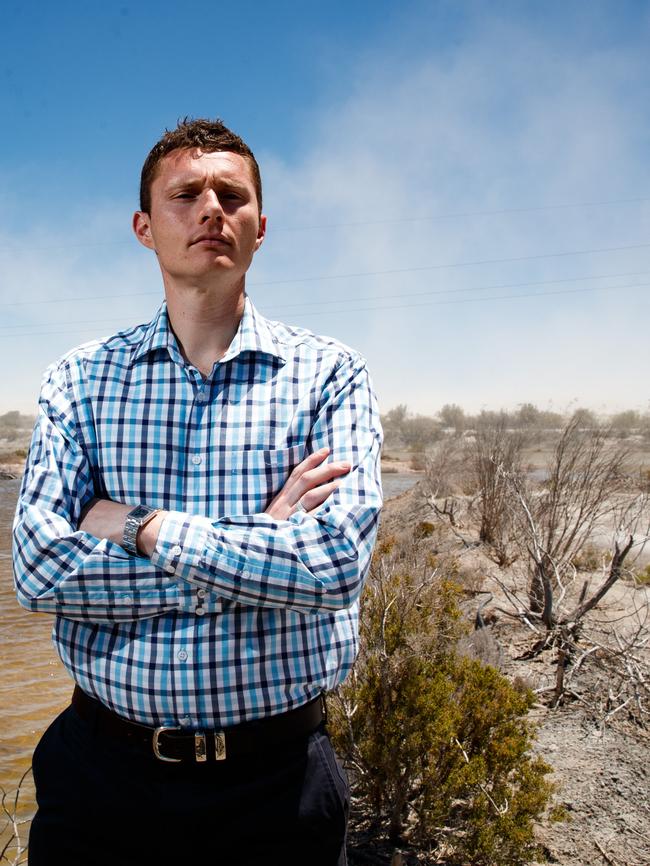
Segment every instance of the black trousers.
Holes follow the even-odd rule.
[[[345,866],[345,842],[349,793],[346,776],[337,760],[326,732],[321,729],[287,746],[240,760],[197,764],[167,764],[120,739],[96,733],[92,722],[84,720],[70,706],[51,724],[35,749],[33,764],[38,806],[29,837],[29,866],[205,866],[287,866]]]

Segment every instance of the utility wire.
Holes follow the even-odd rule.
[[[439,289],[420,292],[405,292],[377,295],[355,296],[354,301],[379,300],[403,297],[419,297],[444,294],[451,294],[474,291],[479,292],[500,289],[547,285],[552,284],[582,282],[591,280],[610,279],[633,276],[650,276],[650,271],[634,271],[615,274],[595,275],[590,276],[511,283],[493,284],[486,286],[457,287],[452,289]],[[303,302],[279,305],[280,310],[327,305],[349,300],[348,298],[337,298],[330,300]],[[279,309],[275,305],[273,309]]]
[[[261,286],[284,285],[309,282],[332,281],[332,280],[422,272],[482,265],[510,263],[572,256],[644,249],[650,247],[650,243],[595,248],[520,256],[478,260],[374,271],[353,272],[341,274],[310,276],[277,280],[251,281],[247,286]],[[160,290],[119,295],[88,296],[47,299],[39,301],[2,302],[0,307],[26,306],[32,303],[39,304],[73,302],[92,300],[126,298],[149,295],[160,295]]]
[[[309,315],[315,316],[324,315],[345,315],[362,312],[379,312],[428,306],[436,306],[504,300],[511,300],[583,293],[598,291],[605,291],[624,290],[632,288],[650,288],[650,283],[644,284],[633,284],[626,286],[589,287],[574,289],[510,295],[502,295],[474,298],[451,299],[409,304],[394,305],[377,307],[347,308],[343,309],[315,311]],[[54,331],[2,334],[2,338],[14,337],[54,336],[79,333],[84,333],[75,329],[74,331]]]
[[[513,214],[587,207],[596,207],[632,203],[641,203],[650,201],[649,197],[634,198],[561,204],[487,210],[451,212],[420,217],[374,220],[353,221],[342,223],[320,224],[313,224],[305,226],[283,226],[275,227],[272,231],[296,231],[328,228],[351,227],[373,225],[425,222],[456,218]]]
[[[250,285],[279,285],[308,282],[323,281],[371,276],[392,275],[408,273],[482,265],[509,263],[559,257],[630,250],[650,247],[650,243],[641,244],[598,248],[521,256],[479,260],[405,268],[391,269],[376,271],[354,272],[343,274],[316,276],[250,283]]]
[[[650,197],[634,197],[617,199],[509,208],[451,212],[419,217],[400,218],[376,220],[365,220],[331,223],[300,225],[280,225],[273,228],[273,232],[285,232],[354,227],[388,224],[403,224],[427,222],[458,218],[516,214],[591,207],[602,207],[623,204],[650,202]],[[28,247],[29,251],[109,246],[124,245],[134,240],[130,238],[125,240],[105,241],[93,241],[34,247],[29,243]],[[0,249],[15,251],[21,249],[21,245],[3,244]]]
[[[489,291],[504,289],[580,282],[605,279],[614,279],[632,276],[650,276],[650,272],[644,271],[608,274],[511,283],[493,284],[486,286],[459,287],[448,289],[439,289],[422,292],[405,292],[376,295],[357,296],[353,299],[355,303],[362,301],[371,301],[410,297],[424,297],[436,295]],[[319,306],[325,306],[347,302],[349,298],[336,298],[327,300],[274,305],[272,310],[288,310]],[[49,323],[53,326],[61,324],[96,324],[115,321],[123,323],[124,319],[109,319],[102,318]],[[11,331],[17,328],[32,328],[34,323],[1,326],[3,330]],[[630,288],[634,286],[628,286],[620,288]]]

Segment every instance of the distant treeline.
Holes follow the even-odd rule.
[[[498,410],[483,410],[477,415],[468,414],[458,404],[446,404],[433,416],[410,413],[405,404],[398,405],[381,416],[387,446],[419,449],[450,433],[461,435],[483,427],[501,426],[515,430],[528,430],[532,432],[557,431],[564,427],[571,418],[578,419],[581,426],[587,429],[602,427],[611,429],[612,434],[621,437],[637,435],[650,439],[650,413],[642,414],[635,410],[627,410],[607,416],[598,416],[588,408],[578,408],[567,414],[541,409],[530,403],[524,403],[514,411]],[[13,410],[0,415],[0,445],[18,445],[29,441],[35,417]]]
[[[401,404],[381,416],[386,447],[401,447],[418,450],[450,433],[457,435],[470,434],[475,430],[488,427],[502,427],[513,430],[526,430],[532,433],[561,430],[570,420],[575,419],[584,429],[607,428],[613,436],[624,437],[635,435],[650,439],[650,413],[642,414],[635,410],[627,410],[607,416],[598,416],[588,408],[578,408],[567,414],[537,408],[534,404],[524,403],[514,411],[498,410],[483,410],[477,415],[468,414],[458,404],[445,404],[434,417],[409,413],[406,404]]]
[[[35,420],[35,416],[21,414],[19,411],[13,410],[0,415],[0,444],[3,440],[7,443],[19,443],[29,439]]]

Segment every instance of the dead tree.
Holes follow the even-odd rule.
[[[458,528],[459,494],[467,487],[465,447],[461,440],[455,437],[448,436],[438,443],[433,451],[428,454],[426,462],[424,483],[422,487],[424,502],[438,518],[449,521],[451,528]]]
[[[510,518],[512,511],[508,507],[510,492],[509,479],[521,477],[522,471],[522,453],[525,440],[520,432],[508,431],[506,420],[503,416],[495,425],[480,425],[469,448],[469,461],[478,493],[480,518],[479,540],[488,546],[498,564],[505,567],[513,562],[511,522]]]
[[[505,483],[509,484],[511,501],[518,518],[522,539],[531,564],[529,595],[530,611],[539,615],[547,629],[552,629],[556,623],[556,593],[564,594],[564,584],[574,576],[573,561],[595,531],[616,508],[617,496],[627,489],[628,481],[623,467],[629,452],[619,444],[611,445],[604,429],[581,430],[578,421],[574,419],[562,431],[542,491],[536,490],[517,473],[509,473]]]
[[[540,492],[520,476],[509,476],[511,496],[510,505],[519,521],[521,542],[529,556],[529,583],[528,602],[522,611],[527,619],[545,630],[525,657],[532,658],[551,646],[557,650],[555,683],[550,705],[557,706],[566,692],[566,677],[571,668],[577,670],[592,653],[600,660],[608,658],[622,683],[628,670],[619,660],[621,652],[593,641],[585,632],[585,617],[599,606],[615,584],[629,571],[630,560],[637,556],[650,537],[650,494],[636,492],[625,473],[626,451],[619,444],[611,446],[603,430],[580,431],[573,420],[562,433],[546,480]],[[602,580],[595,588],[587,579],[580,588],[576,588],[577,570],[573,561],[597,530],[602,533],[607,525],[613,530],[608,565],[604,567]],[[623,694],[628,685],[635,694],[626,696],[626,701],[636,701],[639,718],[646,713],[640,692],[647,688],[642,672],[636,680],[632,674],[618,691]],[[649,637],[644,626],[626,650],[633,655],[635,647],[642,647]]]

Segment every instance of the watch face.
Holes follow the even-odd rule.
[[[149,507],[143,505],[139,505],[130,512],[128,516],[133,519],[138,520],[142,519],[150,513],[152,509]]]

